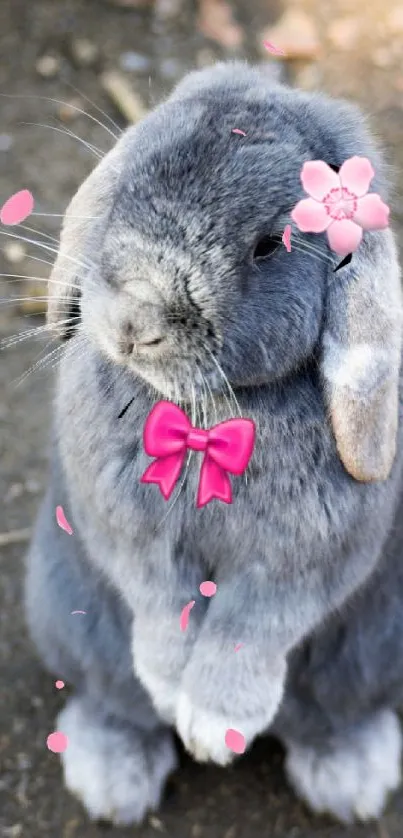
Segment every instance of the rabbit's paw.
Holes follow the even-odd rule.
[[[380,817],[386,803],[388,795],[398,787],[401,777],[400,765],[402,745],[402,738],[398,717],[391,711],[383,711],[366,722],[329,743],[326,750],[300,746],[289,742],[286,769],[290,782],[296,791],[316,813],[328,812],[346,824],[350,823],[355,819],[365,821]]]
[[[140,824],[149,810],[156,810],[160,803],[167,777],[177,767],[177,759],[170,731],[162,729],[150,734],[131,728],[119,728],[110,726],[90,707],[82,699],[72,699],[58,717],[58,729],[68,737],[68,746],[61,756],[64,772],[65,783],[69,791],[79,798],[93,820],[109,820],[117,825]]]
[[[270,667],[264,668],[259,656],[255,656],[252,652],[246,652],[243,661],[236,655],[222,659],[218,654],[213,661],[211,655],[194,656],[186,671],[178,699],[176,718],[176,728],[187,750],[199,762],[211,761],[224,766],[233,760],[234,754],[225,742],[227,730],[237,730],[244,738],[246,748],[250,745],[256,736],[268,729],[278,709],[283,695],[286,671],[286,660],[281,658],[272,659]]]
[[[229,716],[201,708],[192,702],[191,698],[183,691],[179,696],[176,720],[177,730],[188,752],[199,762],[212,762],[224,766],[230,763],[236,754],[226,745],[226,732],[230,729],[236,730],[243,735],[246,748],[250,745],[256,736],[268,728],[275,712],[268,704],[260,713],[236,715]],[[275,703],[276,710],[281,698],[280,691]]]

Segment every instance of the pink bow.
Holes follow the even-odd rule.
[[[231,484],[226,472],[239,475],[244,472],[252,455],[255,438],[255,425],[251,419],[233,419],[216,425],[208,431],[193,427],[188,418],[180,408],[168,401],[160,401],[152,409],[145,423],[143,437],[146,454],[158,458],[146,469],[140,481],[144,483],[157,483],[164,498],[168,500],[180,475],[187,449],[204,452],[200,475],[197,499],[197,507],[202,507],[215,498],[232,504],[232,493]]]

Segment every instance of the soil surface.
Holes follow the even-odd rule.
[[[36,230],[54,237],[58,234],[60,218],[71,196],[96,161],[92,146],[105,152],[114,139],[98,120],[115,133],[116,127],[96,109],[100,108],[122,128],[125,121],[101,89],[99,78],[103,68],[117,68],[124,72],[149,107],[188,69],[224,55],[222,48],[204,39],[196,29],[194,4],[183,2],[175,19],[164,20],[162,14],[120,8],[106,0],[0,0],[0,12],[0,130],[0,204],[18,189],[29,188],[36,198],[35,213],[23,229],[9,228],[13,238],[3,229],[0,236],[1,297],[0,338],[8,339],[44,323],[41,313],[24,314],[12,300],[28,293],[21,276],[48,277],[53,243],[47,238],[48,251],[20,238],[37,239]],[[5,838],[89,838],[122,836],[187,838],[400,838],[403,834],[403,790],[394,796],[381,823],[345,828],[328,818],[313,817],[287,788],[283,771],[283,754],[277,742],[261,740],[229,770],[196,765],[182,753],[182,765],[170,783],[162,809],[139,829],[121,829],[89,823],[80,805],[63,788],[58,757],[46,749],[46,739],[65,696],[42,669],[25,631],[21,601],[24,542],[0,546],[1,578],[0,587],[0,835]],[[53,371],[49,361],[41,368],[45,352],[56,347],[45,334],[41,341],[20,340],[0,354],[0,534],[31,527],[46,481]],[[396,170],[395,227],[403,228],[403,80],[398,60],[387,52],[388,37],[374,61],[368,39],[355,46],[347,25],[333,31],[333,45],[325,39],[332,20],[350,12],[345,3],[320,3],[306,2],[307,13],[318,22],[324,50],[316,66],[294,67],[295,79],[306,87],[314,85],[352,97],[366,106]],[[240,54],[257,59],[259,30],[277,19],[281,6],[262,1],[232,4],[246,37]],[[75,57],[72,40],[85,37],[99,50],[88,67]],[[374,36],[378,18],[392,3],[369,3],[365,5],[366,22]],[[51,99],[66,100],[87,111],[94,119],[81,114],[69,121],[69,110]],[[24,374],[36,363],[38,367],[24,378]]]

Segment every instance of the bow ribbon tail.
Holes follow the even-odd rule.
[[[184,450],[167,456],[158,458],[148,466],[141,478],[141,483],[153,483],[157,484],[165,500],[168,500],[172,493],[176,483],[180,475],[183,466],[186,450]]]
[[[215,498],[229,504],[232,503],[232,490],[230,481],[228,476],[224,469],[216,463],[210,455],[206,453],[201,467],[197,498],[197,507],[199,508],[205,505]]]

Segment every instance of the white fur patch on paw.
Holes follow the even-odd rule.
[[[390,793],[399,786],[401,778],[401,764],[402,737],[399,720],[393,711],[383,711],[364,726],[358,727],[333,743],[333,749],[325,753],[293,743],[287,742],[288,752],[286,762],[286,769],[290,782],[296,791],[314,811],[331,813],[344,823],[351,823],[355,818],[364,822],[380,816]]]
[[[234,759],[235,755],[227,746],[225,742],[225,735],[228,729],[234,729],[240,732],[245,738],[247,746],[251,743],[255,736],[268,726],[269,722],[261,717],[252,719],[237,720],[233,718],[228,718],[202,709],[194,705],[186,693],[181,693],[178,703],[176,722],[177,730],[187,751],[199,762],[206,762],[211,761],[222,766],[229,764]]]
[[[58,717],[57,728],[68,736],[68,747],[61,755],[67,789],[80,799],[92,819],[107,819],[118,825],[140,824],[147,812],[158,808],[167,777],[177,766],[177,759],[170,731],[160,731],[153,734],[143,734],[131,728],[128,732],[104,725],[101,719],[92,716],[80,699],[72,699]]]

